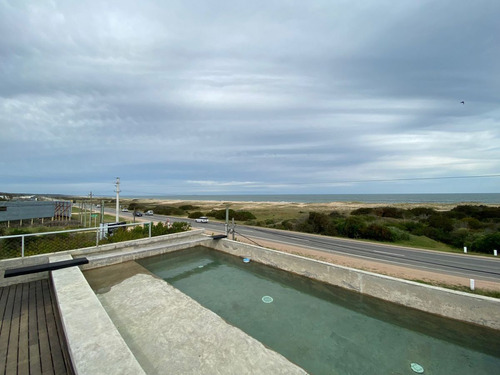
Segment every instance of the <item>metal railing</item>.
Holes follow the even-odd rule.
[[[49,232],[34,233],[2,236],[0,238],[0,259],[14,258],[18,257],[69,250],[88,247],[97,247],[100,245],[108,243],[119,242],[141,238],[152,237],[152,222],[141,222],[143,223],[119,224],[105,224],[98,227],[68,230]],[[126,227],[134,227],[131,231]]]

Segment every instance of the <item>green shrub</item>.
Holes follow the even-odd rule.
[[[374,210],[374,213],[378,216],[382,217],[395,218],[403,218],[403,210],[395,207],[389,207],[391,206],[387,207],[379,207]]]
[[[183,206],[179,206],[179,209],[186,211],[196,210],[200,208],[199,206],[189,205],[181,205]]]
[[[294,221],[290,220],[284,220],[281,224],[282,229],[289,230],[293,230],[295,226],[294,223]]]
[[[313,227],[306,219],[305,221],[298,223],[295,228],[297,231],[307,233],[314,233],[313,228]]]
[[[199,211],[197,211],[190,213],[188,216],[188,218],[192,218],[193,219],[198,218],[202,216],[204,216],[204,214],[203,213]]]
[[[472,241],[470,241],[471,237],[471,234],[469,230],[465,228],[460,228],[450,233],[450,242],[449,244],[457,248],[460,248],[464,246],[468,246],[465,244]]]
[[[325,234],[329,225],[331,221],[330,217],[327,215],[322,213],[314,212],[310,212],[309,214],[308,223],[311,225],[312,229],[312,233]]]
[[[225,220],[226,218],[226,210],[213,210],[209,212],[208,211],[207,216],[212,217],[219,220]],[[235,211],[231,209],[229,209],[229,218],[231,218]]]
[[[128,206],[128,210],[131,211],[137,210],[141,210],[145,207],[144,206],[136,202],[131,202]]]
[[[451,210],[451,213],[455,214],[459,214],[463,217],[472,217],[482,221],[489,219],[500,219],[500,207],[492,207],[481,205],[477,206],[473,205],[459,205]]]
[[[338,211],[332,211],[329,215],[330,217],[335,219],[336,218],[343,218],[344,216],[343,214]]]
[[[247,211],[236,211],[234,216],[233,216],[235,220],[240,221],[244,221],[256,219],[256,218],[251,212]]]
[[[500,251],[500,232],[491,234],[483,235],[474,240],[471,247],[473,251],[485,253],[492,253],[495,249]]]
[[[370,224],[369,226],[363,229],[362,234],[363,238],[376,240],[379,241],[386,241],[390,242],[394,241],[392,231],[386,227],[382,226],[378,224]]]
[[[154,211],[156,214],[165,215],[184,216],[186,212],[179,208],[171,206],[163,205],[158,205],[154,207]]]
[[[256,219],[256,218],[251,212],[247,211],[235,211],[231,209],[229,209],[229,220],[233,219],[233,218],[237,221],[244,221]],[[221,220],[225,220],[226,218],[226,210],[213,210],[208,213],[207,212],[207,216],[213,217],[216,219]]]
[[[475,218],[471,217],[466,217],[460,220],[463,224],[465,224],[467,228],[474,230],[482,229],[485,225],[482,222]]]
[[[444,214],[442,213],[435,213],[427,219],[427,223],[430,227],[441,230],[444,232],[451,232],[453,229],[453,223],[451,219]]]
[[[394,241],[408,241],[410,240],[410,236],[409,233],[396,227],[389,227],[389,228],[392,233],[393,242]]]
[[[374,213],[374,209],[372,208],[367,207],[364,207],[351,211],[350,215],[373,215]]]
[[[340,220],[337,224],[337,230],[340,235],[346,236],[350,238],[362,238],[363,232],[366,226],[366,225],[362,219],[356,216],[350,216],[344,220]]]
[[[405,221],[403,224],[404,229],[411,233],[412,234],[419,235],[423,235],[424,230],[426,226],[422,223],[417,221]]]
[[[425,207],[416,207],[406,211],[406,213],[407,213],[411,214],[409,215],[415,217],[426,218],[432,215],[437,212],[434,209]]]

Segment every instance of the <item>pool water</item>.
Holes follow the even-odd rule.
[[[500,374],[500,332],[482,327],[442,318],[332,286],[253,262],[244,263],[243,259],[202,247],[198,247],[145,259],[138,261],[143,266],[204,306],[312,374],[385,374],[415,374],[411,367],[421,366],[426,374],[458,375],[463,374]]]

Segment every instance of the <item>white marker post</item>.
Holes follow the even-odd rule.
[[[468,247],[464,246],[464,253],[467,253],[467,248]]]
[[[474,279],[470,279],[470,288],[473,292],[475,289],[475,281]]]
[[[494,253],[495,258],[498,254],[497,255],[497,250],[496,249],[493,251]]]

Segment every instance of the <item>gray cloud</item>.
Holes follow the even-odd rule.
[[[0,147],[1,190],[111,194],[113,177],[119,176],[132,194],[162,194],[215,192],[246,193],[447,192],[498,192],[498,178],[464,179],[461,184],[445,179],[403,181],[431,177],[498,174],[500,130],[499,90],[500,30],[496,17],[500,10],[499,2],[486,0],[468,4],[449,1],[398,2],[374,1],[360,5],[345,1],[300,3],[274,1],[258,2],[143,1],[77,2],[55,1],[4,1],[0,2]],[[373,183],[369,180],[398,180]]]

